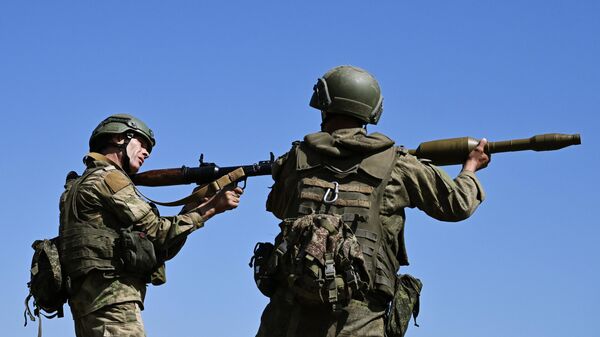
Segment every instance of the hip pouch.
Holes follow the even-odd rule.
[[[158,265],[153,243],[148,238],[145,232],[137,231],[133,230],[131,226],[120,230],[120,234],[117,240],[117,246],[119,250],[120,264],[120,268],[122,272],[145,277],[149,277],[154,272]]]
[[[419,327],[416,321],[420,308],[420,295],[422,287],[422,282],[418,279],[408,274],[396,275],[395,290],[394,296],[386,314],[385,321],[385,337],[400,337],[404,336],[407,330],[411,317],[414,317],[415,326]]]
[[[274,245],[267,242],[258,242],[254,249],[254,254],[251,259],[249,265],[254,270],[254,279],[258,289],[264,295],[268,297],[272,296],[276,289],[275,271],[277,266],[276,257],[273,253],[274,251]]]

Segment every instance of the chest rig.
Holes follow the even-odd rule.
[[[76,199],[81,183],[90,176],[106,168],[93,168],[88,170],[79,178],[73,171],[67,179],[66,189],[61,198],[61,225],[59,231],[60,240],[59,251],[66,275],[73,280],[95,269],[109,271],[115,270],[116,263],[113,251],[114,243],[118,236],[117,230],[105,226],[101,223],[95,223],[88,221],[83,221],[79,218]]]
[[[368,276],[368,289],[380,289],[380,285],[392,286],[395,279],[395,270],[386,266],[392,266],[385,253],[387,241],[383,236],[383,227],[379,214],[384,190],[391,177],[391,171],[396,158],[397,149],[392,146],[375,153],[357,154],[352,156],[338,158],[324,155],[316,151],[305,144],[301,143],[296,147],[297,192],[295,198],[297,213],[294,217],[301,217],[311,214],[329,214],[338,216],[352,231],[359,242]]]
[[[150,274],[157,266],[157,261],[153,245],[145,233],[134,229],[132,225],[124,226],[115,218],[107,212],[96,210],[90,210],[91,219],[83,220],[80,216],[77,204],[77,197],[80,192],[81,184],[90,176],[116,170],[113,166],[88,168],[80,178],[72,171],[67,179],[66,189],[61,198],[61,225],[59,229],[59,250],[61,263],[69,281],[79,278],[93,270],[97,270],[117,275],[129,275],[150,280]]]

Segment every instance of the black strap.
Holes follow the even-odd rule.
[[[34,300],[34,312],[32,313],[29,305],[29,301],[32,296],[31,292],[25,299],[25,310],[24,315],[25,321],[24,326],[27,326],[27,318],[32,321],[36,321],[36,316],[38,321],[38,332],[37,336],[42,337],[42,322],[41,315],[49,319],[56,317],[63,317],[64,315],[62,307],[53,315],[47,315],[41,312],[40,308],[36,305]]]

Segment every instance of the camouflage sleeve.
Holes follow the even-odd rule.
[[[294,149],[293,147],[289,152],[278,158],[273,165],[272,174],[274,181],[267,199],[266,206],[266,210],[273,213],[277,218],[282,219],[286,218],[287,209],[291,198],[288,191],[294,191],[294,188],[290,189],[290,188],[293,183],[293,178],[295,175],[295,161],[293,153]]]
[[[455,179],[451,179],[444,171],[433,165],[419,161],[416,157],[409,155],[399,157],[393,170],[391,182],[386,190],[386,201],[384,205],[389,213],[393,208],[402,207],[418,208],[434,218],[444,221],[459,221],[468,218],[485,198],[483,188],[474,173],[463,171]]]
[[[125,226],[134,225],[140,230],[146,232],[150,238],[159,248],[167,250],[172,246],[177,246],[185,237],[198,228],[202,227],[204,223],[202,216],[198,213],[194,211],[188,213],[175,216],[165,217],[161,217],[156,214],[150,204],[140,197],[133,184],[124,174],[116,170],[108,174],[102,182],[98,185],[108,210]],[[114,176],[119,173],[121,176]]]

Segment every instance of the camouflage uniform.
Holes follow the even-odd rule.
[[[162,257],[163,261],[172,257],[177,253],[185,241],[187,235],[204,225],[202,217],[197,211],[171,217],[160,217],[152,206],[140,197],[128,176],[114,163],[99,153],[90,153],[85,159],[87,168],[82,177],[68,180],[60,200],[60,211],[61,235],[72,229],[72,223],[77,219],[87,227],[100,230],[107,229],[116,230],[120,228],[132,226],[137,230],[144,232],[153,243],[156,250],[164,253]],[[92,266],[81,276],[71,274],[70,295],[69,302],[75,323],[77,336],[145,336],[141,315],[148,277],[122,274],[114,266],[115,257],[112,261],[96,263],[97,267],[91,261]],[[68,251],[61,251],[61,259],[69,259],[72,265],[74,260]],[[79,261],[80,265],[90,261]],[[74,190],[73,185],[77,182],[78,186]],[[111,249],[114,242],[108,242]]]
[[[390,273],[396,274],[401,265],[409,265],[404,243],[405,207],[418,208],[434,218],[444,221],[460,221],[470,216],[484,199],[484,191],[473,172],[463,171],[453,180],[446,173],[434,166],[419,160],[402,149],[395,147],[395,157],[391,162],[390,175],[378,204],[383,242],[383,252],[390,257]],[[371,289],[364,298],[353,298],[338,312],[333,312],[328,304],[310,306],[300,305],[295,302],[285,282],[279,282],[279,286],[262,314],[258,337],[292,337],[371,336],[384,337],[384,315],[390,296],[389,291],[380,291],[385,288]],[[302,163],[323,160],[323,166],[327,166],[327,162],[346,158],[365,157],[366,153],[381,152],[391,149],[393,141],[379,133],[367,135],[365,128],[339,129],[331,134],[324,132],[307,135],[303,142],[295,144],[290,152],[278,159],[273,171],[274,184],[267,201],[267,209],[280,219],[298,217],[299,192],[298,185],[300,179],[299,168]],[[310,156],[311,152],[320,158],[316,160]],[[311,151],[301,151],[303,147]],[[380,165],[387,165],[382,161]]]

